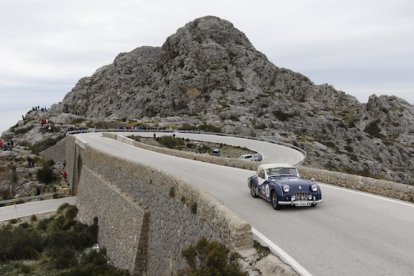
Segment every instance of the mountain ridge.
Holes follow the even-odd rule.
[[[98,120],[134,120],[150,125],[177,127],[186,126],[212,125],[225,132],[253,136],[268,136],[299,146],[308,152],[307,165],[369,176],[373,176],[414,185],[414,165],[412,161],[414,153],[414,107],[407,102],[394,96],[371,96],[366,104],[359,103],[357,99],[327,84],[315,85],[308,77],[290,70],[278,67],[269,61],[264,54],[255,49],[244,33],[235,28],[231,22],[212,16],[207,16],[191,21],[167,38],[161,47],[146,46],[137,48],[130,52],[118,54],[113,63],[100,68],[91,76],[82,78],[60,103],[53,106],[51,112],[72,114]]]

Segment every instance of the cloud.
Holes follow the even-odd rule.
[[[118,53],[130,51],[139,46],[161,46],[167,37],[192,19],[207,15],[215,15],[228,20],[245,33],[254,46],[263,53],[277,66],[291,69],[307,75],[316,83],[329,83],[340,89],[358,96],[368,91],[395,94],[414,103],[414,99],[408,91],[414,92],[414,82],[410,73],[414,71],[414,1],[408,0],[379,1],[369,0],[330,1],[312,0],[273,1],[223,0],[198,1],[184,0],[124,0],[120,1],[104,0],[62,1],[38,0],[1,0],[0,5],[0,35],[2,39],[0,46],[0,89],[23,95],[27,98],[41,91],[62,95],[69,91],[81,77],[89,75],[102,66],[111,63]],[[31,87],[27,91],[21,87]]]

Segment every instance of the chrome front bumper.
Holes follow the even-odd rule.
[[[279,201],[278,204],[281,205],[301,206],[311,206],[315,204],[320,203],[324,200],[321,199],[319,200],[299,201]]]

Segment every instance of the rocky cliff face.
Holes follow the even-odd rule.
[[[261,53],[256,50],[243,33],[238,30],[229,22],[216,17],[208,16],[190,22],[169,37],[161,47],[140,47],[128,53],[118,54],[113,63],[97,70],[92,76],[81,79],[63,101],[53,107],[53,112],[65,112],[91,118],[110,120],[126,118],[143,122],[178,127],[185,125],[212,125],[228,133],[262,136],[269,136],[299,145],[308,152],[307,165],[384,178],[414,185],[414,107],[400,98],[385,96],[371,96],[367,104],[361,104],[353,97],[335,89],[329,85],[316,85],[303,75],[275,66]]]

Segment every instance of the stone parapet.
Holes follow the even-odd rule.
[[[169,175],[143,164],[109,155],[98,150],[88,144],[78,145],[70,137],[68,143],[73,145],[66,145],[68,157],[77,161],[67,162],[73,173],[70,179],[76,182],[77,170],[81,170],[77,191],[79,215],[82,219],[92,224],[94,216],[98,217],[100,245],[106,246],[111,253],[110,260],[119,267],[127,268],[136,275],[144,275],[141,265],[144,261],[138,256],[143,256],[142,250],[146,251],[146,275],[173,275],[187,266],[181,254],[183,249],[197,242],[200,238],[205,237],[209,240],[217,240],[229,246],[232,250],[241,251],[253,248],[253,239],[250,225],[234,214],[213,197],[181,179]],[[125,252],[129,252],[136,259],[124,257]],[[121,244],[116,245],[116,241]]]
[[[354,189],[379,195],[412,202],[414,201],[414,186],[388,181],[343,173],[301,166],[299,169],[301,175],[306,178],[313,178],[317,181],[327,183],[346,188]]]
[[[399,183],[343,173],[301,166],[300,165],[299,171],[302,176],[309,179],[314,177],[317,181],[347,188],[354,189],[379,195],[398,199],[408,201],[414,202],[414,186]],[[154,146],[138,142],[124,136],[111,133],[103,133],[102,136],[110,138],[143,148],[162,153],[195,160],[227,166],[242,168],[256,171],[257,167],[260,163],[248,161],[204,155]]]

